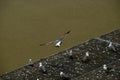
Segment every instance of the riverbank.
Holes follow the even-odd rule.
[[[24,66],[9,73],[3,74],[4,75],[0,76],[0,80],[119,80],[120,78],[120,29],[118,29],[111,32],[101,36],[95,38],[87,41],[81,44],[79,44],[67,50],[62,51],[49,57],[44,58],[30,64]],[[42,63],[42,67],[38,64],[41,63]],[[102,67],[106,64],[106,68]],[[62,71],[62,75],[61,73]]]

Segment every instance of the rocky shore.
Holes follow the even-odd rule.
[[[41,59],[38,61],[31,63],[13,71],[9,73],[4,74],[0,76],[0,80],[120,80],[120,29],[116,29],[118,30],[115,30],[106,34],[95,38],[87,41],[81,44],[79,44],[70,48],[67,50],[65,50],[53,55],[46,58]]]

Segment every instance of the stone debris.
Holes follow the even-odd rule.
[[[0,80],[120,80],[120,29],[118,29],[109,33],[96,38],[90,40],[84,43],[80,44],[77,45],[67,50],[65,50],[54,55],[46,58],[40,59],[39,61],[33,62],[33,66],[27,65],[13,71],[2,75],[0,76]],[[85,62],[88,61],[87,63]]]

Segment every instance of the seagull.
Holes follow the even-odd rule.
[[[115,51],[116,51],[116,50],[112,42],[110,42],[108,46],[109,49]]]
[[[65,73],[61,72],[60,73],[60,77],[65,77]]]
[[[69,57],[69,59],[74,59],[73,55],[73,51],[71,49],[70,51],[66,50],[67,53]]]
[[[40,70],[44,73],[47,74],[47,71],[44,65],[40,62],[39,65]]]
[[[108,68],[106,64],[104,64],[103,67],[104,70],[107,70]]]
[[[53,44],[55,47],[60,47],[62,43],[62,41],[71,31],[70,30],[68,31],[64,34],[58,39],[54,41],[52,41],[45,43],[40,44],[40,46],[49,45]]]
[[[103,66],[103,70],[107,73],[111,72],[113,69],[105,64]]]
[[[61,79],[64,80],[70,80],[69,76],[68,78],[65,73],[61,71],[60,74],[59,74]]]
[[[90,58],[89,53],[90,52],[86,52],[82,60],[82,62],[87,63],[89,60],[90,62],[90,60],[89,56]]]
[[[29,59],[29,63],[28,61],[29,66],[33,67],[34,65],[32,59]]]

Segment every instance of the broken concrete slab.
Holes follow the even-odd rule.
[[[93,39],[87,41],[87,42],[73,46],[73,47],[53,55],[46,58],[40,59],[40,60],[35,62],[32,64],[27,65],[13,71],[9,73],[3,74],[4,75],[0,76],[0,80],[105,80],[103,79],[110,80],[114,80],[114,79],[118,80],[120,79],[119,75],[120,77],[120,29],[118,29],[109,33]],[[109,72],[109,70],[107,71],[109,73],[104,73],[106,72],[103,68],[103,65],[105,64],[113,70],[114,71]],[[64,72],[64,76],[62,77],[61,78],[60,72]],[[45,67],[43,68],[39,67],[39,63],[41,62],[42,63],[42,67]],[[89,55],[87,56],[86,57],[86,52]],[[72,53],[69,52],[72,51]],[[46,70],[46,72],[43,71]]]

